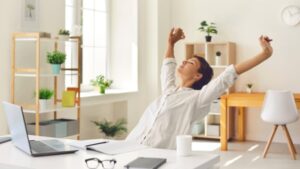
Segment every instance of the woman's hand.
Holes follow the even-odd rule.
[[[273,49],[271,45],[270,46],[270,42],[273,40],[271,39],[267,36],[260,36],[259,40],[260,42],[260,44],[262,48],[262,52],[266,58],[268,58],[272,55],[273,51]]]
[[[178,42],[180,40],[185,38],[185,36],[183,30],[180,28],[172,28],[169,34],[169,36],[168,41],[169,45],[174,46],[176,42]]]
[[[257,55],[256,56],[249,59],[241,63],[235,65],[235,69],[237,73],[237,74],[241,74],[251,69],[261,63],[267,59],[272,55],[273,51],[272,47],[271,47],[270,43],[272,40],[268,38],[270,37],[264,36],[260,36],[259,40],[262,48],[262,52],[261,52]]]

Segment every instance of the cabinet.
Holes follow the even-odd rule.
[[[200,43],[188,43],[185,45],[186,59],[193,57],[195,55],[201,56],[205,58],[211,66],[214,72],[214,79],[227,68],[230,64],[235,64],[236,54],[236,47],[235,43],[231,42],[214,42],[204,43],[198,42]],[[220,139],[220,104],[219,99],[212,102],[209,114],[205,118],[205,119],[198,122],[194,125],[192,133],[194,138],[201,138]],[[227,93],[234,91],[234,86],[227,90]],[[229,120],[234,119],[231,117],[229,117]],[[232,126],[228,127],[232,129]]]
[[[10,85],[11,102],[22,106],[25,114],[30,114],[34,116],[33,120],[30,124],[26,121],[27,124],[33,126],[29,132],[29,134],[42,135],[46,135],[43,131],[49,132],[48,127],[56,128],[56,131],[62,132],[59,134],[62,138],[69,135],[65,133],[71,133],[79,139],[80,137],[80,91],[82,59],[81,37],[77,36],[71,37],[67,40],[61,40],[57,38],[52,38],[49,33],[34,32],[32,33],[14,33],[12,37],[11,71],[11,87]],[[61,66],[61,74],[52,74],[51,71],[50,64],[47,63],[46,58],[47,52],[50,52],[54,50],[58,50],[66,53],[66,63]],[[40,110],[39,95],[33,93],[39,93],[39,88],[45,87],[53,89],[54,95],[49,108],[45,110]],[[74,107],[62,107],[62,92],[65,90],[71,90],[76,92]],[[58,119],[60,113],[69,115],[74,112],[73,119]],[[67,131],[69,127],[72,131],[71,132]],[[56,127],[63,126],[63,129]],[[44,120],[48,118],[48,122]],[[31,130],[35,133],[30,133]]]

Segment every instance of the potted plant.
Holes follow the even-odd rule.
[[[122,133],[127,131],[126,124],[126,120],[124,119],[120,119],[115,122],[115,123],[108,121],[105,119],[101,121],[92,121],[92,123],[94,123],[105,136],[110,139]]]
[[[252,83],[248,83],[246,86],[246,89],[247,93],[251,93],[252,91],[253,84]]]
[[[43,88],[39,89],[39,102],[40,110],[42,111],[47,109],[48,107],[48,100],[52,98],[50,97],[52,97],[54,93],[53,91],[46,88]]]
[[[105,93],[106,88],[110,87],[113,82],[114,81],[106,79],[103,75],[98,75],[95,80],[91,80],[92,85],[97,87],[99,88],[99,92],[102,94],[106,94]]]
[[[69,30],[61,29],[60,29],[58,33],[58,35],[59,39],[64,40],[68,40],[68,39],[70,35],[70,34]]]
[[[49,62],[52,66],[52,70],[53,74],[59,74],[60,72],[61,64],[63,64],[65,62],[66,58],[66,54],[62,52],[58,51],[54,51],[52,52],[48,52],[47,54],[47,58],[48,64]]]
[[[217,65],[221,65],[221,54],[223,54],[219,51],[216,52],[215,61],[216,66]]]
[[[28,14],[31,19],[33,16],[32,14],[34,9],[35,9],[35,6],[33,4],[29,4],[25,7],[27,7],[29,14]]]
[[[211,42],[211,34],[217,34],[218,32],[216,28],[216,27],[215,23],[211,22],[210,24],[208,23],[206,23],[208,22],[204,20],[204,22],[203,20],[200,24],[200,27],[197,29],[201,31],[201,32],[205,32],[208,34],[204,37],[206,38],[206,42]]]

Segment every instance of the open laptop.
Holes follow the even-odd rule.
[[[50,155],[67,154],[76,152],[78,150],[71,147],[62,143],[61,141],[55,140],[42,140],[44,141],[29,140],[26,126],[25,121],[23,110],[21,106],[15,105],[7,102],[3,102],[4,110],[6,114],[8,124],[11,136],[12,142],[15,146],[26,153],[35,157],[38,156],[46,156]]]

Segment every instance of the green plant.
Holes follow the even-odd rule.
[[[247,86],[248,88],[252,88],[253,86],[253,84],[252,83],[248,83]]]
[[[103,87],[105,88],[110,87],[113,82],[114,81],[106,79],[103,75],[98,75],[95,80],[91,80],[91,84],[94,86]]]
[[[200,30],[202,32],[206,32],[208,37],[209,36],[212,34],[216,34],[218,33],[215,23],[211,22],[210,24],[206,23],[208,22],[204,20],[204,22],[203,20],[200,24],[200,27],[197,29]]]
[[[69,30],[61,29],[60,29],[58,34],[61,35],[65,35],[69,36],[70,34]]]
[[[48,100],[49,99],[53,96],[54,92],[53,91],[46,88],[43,88],[39,89],[39,99],[44,99]]]
[[[221,56],[221,52],[219,51],[217,51],[216,54],[216,56]]]
[[[53,64],[62,64],[64,63],[66,58],[66,54],[62,52],[56,51],[52,51],[54,52],[48,52],[47,55],[47,59],[48,63]]]
[[[35,8],[35,6],[31,4],[29,4],[25,7],[27,7],[29,11],[29,17],[32,17],[32,12]]]
[[[104,120],[100,121],[92,121],[99,129],[99,130],[107,136],[110,137],[115,137],[117,135],[127,131],[126,124],[127,123],[125,119],[120,119],[115,122],[115,123],[107,121],[105,118]]]

